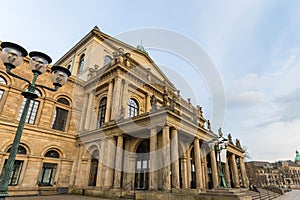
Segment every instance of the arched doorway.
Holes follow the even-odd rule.
[[[98,150],[94,150],[91,155],[91,164],[90,169],[89,180],[88,185],[91,186],[96,186],[97,176],[98,171],[98,167],[99,161],[98,162],[99,156],[99,152]]]
[[[137,154],[135,169],[135,189],[140,190],[147,190],[149,185],[149,176],[150,162],[149,158],[150,144],[149,140],[145,140],[141,143],[140,143],[138,147],[136,152]]]

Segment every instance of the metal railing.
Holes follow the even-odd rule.
[[[120,198],[124,197],[123,196],[123,190],[125,189],[126,191],[126,188],[129,184],[130,186],[130,191],[133,191],[133,195],[135,200],[135,189],[133,185],[133,181],[131,179],[131,181],[127,183],[120,188]]]

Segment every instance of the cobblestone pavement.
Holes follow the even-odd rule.
[[[294,190],[289,192],[288,192],[281,196],[275,199],[276,200],[300,200],[300,190]]]
[[[75,195],[53,195],[51,196],[36,196],[18,197],[13,197],[5,198],[8,200],[110,200],[112,199],[101,198],[85,196]]]

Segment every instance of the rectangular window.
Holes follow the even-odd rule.
[[[63,131],[65,130],[65,128],[67,121],[68,115],[68,111],[64,109],[57,107],[56,108],[54,115],[52,126],[52,129]]]
[[[18,185],[18,183],[21,172],[23,164],[23,161],[17,160],[15,160],[12,171],[9,182],[9,186],[14,186]],[[2,172],[3,173],[5,167],[7,162],[7,160],[5,160],[4,166]],[[2,173],[1,176],[2,178]]]
[[[39,186],[52,186],[54,184],[54,180],[56,172],[57,164],[48,163],[44,163],[43,166],[40,176],[39,181]]]
[[[27,115],[25,121],[25,123],[34,124],[35,122],[36,117],[39,106],[39,101],[34,100],[30,100],[30,103]],[[19,113],[18,119],[17,120],[19,121],[22,115],[26,101],[25,97],[22,103],[21,109]]]

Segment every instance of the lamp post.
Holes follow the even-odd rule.
[[[66,83],[68,78],[71,74],[69,70],[63,67],[59,66],[54,66],[51,68],[52,74],[52,81],[55,88],[49,88],[49,87],[37,84],[36,83],[38,76],[47,71],[48,65],[52,62],[51,58],[47,55],[43,53],[35,51],[29,53],[30,58],[30,67],[33,74],[33,78],[31,82],[25,78],[18,75],[12,72],[14,69],[22,63],[24,57],[28,55],[27,51],[22,47],[16,44],[8,42],[2,42],[1,45],[2,49],[2,53],[1,57],[2,61],[6,68],[6,72],[10,75],[16,78],[24,81],[28,83],[28,89],[22,92],[22,94],[26,100],[20,120],[18,126],[11,149],[9,153],[8,159],[4,168],[0,182],[0,200],[4,200],[8,195],[8,187],[10,178],[18,149],[20,142],[24,126],[30,103],[30,101],[38,97],[34,92],[37,86],[51,91],[56,91],[62,86]]]
[[[219,181],[218,188],[227,188],[227,185],[225,181],[223,172],[222,168],[221,153],[222,150],[226,150],[228,144],[228,140],[224,138],[221,136],[220,136],[214,140],[211,144],[211,147],[213,147],[217,153],[218,158],[219,170]]]

